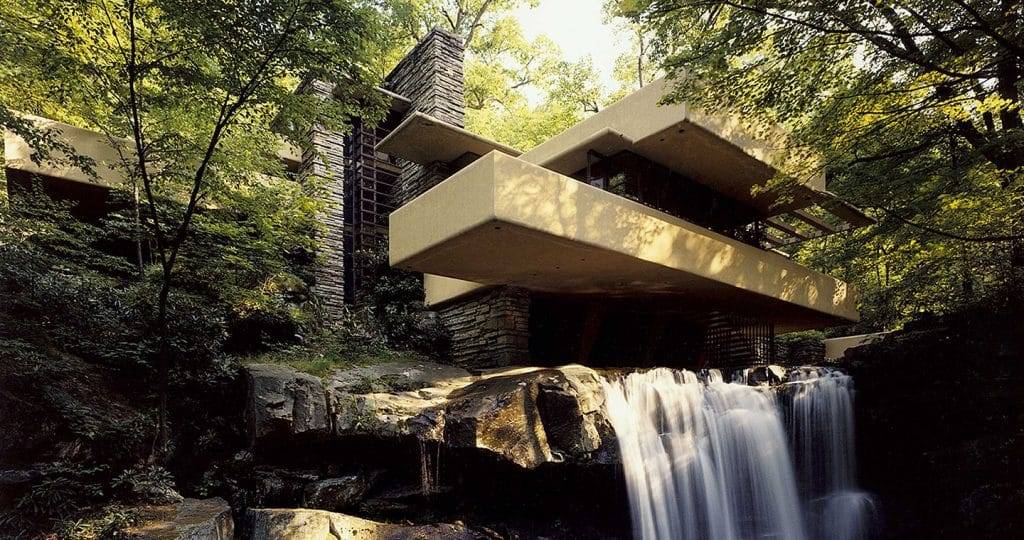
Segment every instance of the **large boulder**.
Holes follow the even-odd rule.
[[[251,446],[268,441],[298,437],[320,437],[330,433],[330,428],[327,398],[321,379],[285,366],[264,364],[255,364],[244,367],[247,391],[245,414],[246,430]]]
[[[255,467],[249,478],[250,482],[248,494],[251,498],[248,505],[271,506],[289,506],[298,504],[302,501],[307,487],[321,478],[316,470],[294,469],[264,465]]]
[[[547,437],[554,450],[569,459],[593,459],[595,452],[613,449],[616,444],[606,444],[613,436],[613,431],[604,413],[604,403],[605,397],[600,377],[594,370],[576,365],[559,368],[557,372],[539,381],[538,406]]]
[[[603,412],[603,393],[598,375],[592,369],[576,365],[550,369],[528,368],[497,370],[484,375],[472,384],[452,392],[445,410],[445,443],[450,447],[484,449],[525,468],[533,468],[544,463],[570,460],[586,461],[602,446],[605,436],[611,436]]]
[[[338,513],[319,510],[299,509],[250,509],[246,517],[247,538],[251,540],[420,540],[433,539],[474,540],[487,538],[461,525],[453,524],[406,525],[377,522]]]
[[[788,370],[784,367],[776,365],[763,365],[738,370],[734,375],[734,380],[753,386],[773,386],[786,382],[787,378]]]
[[[493,376],[453,392],[446,410],[444,439],[448,446],[459,448],[473,448],[482,449],[501,456],[525,468],[532,468],[542,463],[555,461],[537,406],[538,389],[537,380],[544,376],[540,372],[531,371],[527,373]]]
[[[372,474],[354,474],[340,477],[321,480],[308,484],[305,488],[303,501],[305,507],[334,511],[342,511],[353,507],[361,501],[372,486],[376,475]]]
[[[139,540],[232,540],[234,536],[234,526],[231,509],[227,502],[219,497],[209,499],[185,499],[177,504],[139,507],[133,510],[139,517],[139,524],[123,531],[123,537]]]

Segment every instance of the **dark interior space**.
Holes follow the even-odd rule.
[[[704,311],[696,307],[681,307],[680,302],[655,298],[613,298],[595,295],[570,295],[532,294],[530,301],[530,356],[537,365],[555,365],[577,363],[594,367],[649,367],[662,366],[691,369],[719,368],[768,363],[772,358],[774,331],[770,324],[757,320],[719,312]]]
[[[766,217],[756,210],[735,200],[725,196],[706,186],[683,176],[661,165],[629,151],[623,151],[611,156],[604,156],[591,150],[588,154],[588,167],[571,176],[584,182],[752,245],[762,247],[764,231],[760,221]]]
[[[29,196],[34,192],[42,193],[54,200],[68,204],[70,212],[76,218],[89,221],[96,221],[112,212],[129,207],[130,203],[126,197],[118,197],[107,187],[96,184],[89,184],[33,174],[22,170],[7,168],[5,171],[8,183],[8,191],[13,203],[17,204],[18,199]]]

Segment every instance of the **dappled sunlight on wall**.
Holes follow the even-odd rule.
[[[392,216],[392,262],[406,268],[494,285],[515,285],[538,291],[627,294],[676,293],[698,301],[740,308],[748,305],[766,313],[795,307],[807,312],[800,316],[814,319],[813,312],[833,323],[837,319],[856,320],[854,300],[843,282],[803,267],[779,255],[743,243],[522,160],[492,152]]]

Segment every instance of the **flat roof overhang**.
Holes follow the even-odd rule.
[[[93,168],[95,176],[89,174],[72,163],[64,152],[55,149],[51,158],[37,162],[33,160],[35,149],[25,140],[13,132],[4,131],[4,159],[6,168],[44,177],[49,177],[81,183],[98,185],[106,187],[117,187],[124,183],[124,176],[118,165],[121,161],[121,156],[114,144],[120,144],[123,152],[134,152],[134,148],[127,140],[111,139],[101,133],[80,128],[45,118],[25,115],[39,129],[50,133],[55,141],[73,150],[78,156],[90,159],[95,163]]]
[[[781,331],[831,326],[858,320],[854,293],[846,283],[799,265],[779,255],[750,246],[525,161],[493,151],[394,212],[390,219],[390,262],[395,267],[487,285],[511,285],[542,292],[617,295],[639,297],[672,295],[703,310],[720,310],[761,317],[776,323]]]
[[[442,121],[420,112],[414,112],[405,119],[390,133],[376,145],[376,150],[400,158],[423,165],[435,162],[452,162],[466,155],[481,156],[495,150],[513,156],[520,156],[520,151],[472,133],[462,128]]]
[[[29,115],[23,115],[41,130],[50,134],[54,141],[63,145],[79,157],[91,159],[94,164],[92,175],[73,164],[65,152],[54,150],[48,159],[37,162],[32,158],[36,150],[20,136],[9,130],[4,130],[4,167],[32,175],[117,189],[125,183],[122,164],[124,159],[134,160],[134,143],[127,139],[109,137],[99,132],[81,128],[46,118]],[[302,153],[301,148],[282,140],[276,154],[289,171],[296,172],[301,165]]]
[[[661,103],[663,97],[671,91],[671,79],[660,79],[647,85],[522,155],[524,160],[567,175],[574,174],[585,166],[587,152],[591,150],[607,155],[623,150],[629,150],[759,210],[768,215],[774,215],[813,204],[814,193],[825,189],[824,173],[819,170],[807,178],[795,179],[802,189],[794,190],[793,201],[780,205],[776,194],[765,192],[754,195],[751,188],[763,184],[777,174],[776,165],[798,151],[787,147],[787,134],[772,126],[756,128],[742,118],[731,115],[704,112],[684,103]]]

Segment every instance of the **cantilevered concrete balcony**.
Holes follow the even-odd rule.
[[[25,115],[24,117],[34,123],[37,129],[48,134],[59,147],[45,160],[34,159],[36,148],[12,131],[4,131],[4,167],[13,173],[111,188],[121,187],[125,184],[124,163],[133,164],[134,156],[134,145],[130,140],[108,137],[102,133],[39,117]],[[302,160],[300,148],[283,141],[276,155],[289,170],[297,170]],[[91,174],[76,166],[71,159],[72,156],[92,161],[93,169]],[[63,149],[72,150],[72,155],[66,155]]]
[[[673,295],[696,308],[728,311],[757,316],[775,322],[781,331],[841,324],[858,319],[854,296],[846,283],[801,266],[784,257],[745,244],[526,161],[492,151],[393,213],[390,219],[390,257],[392,266],[485,285],[511,285],[542,292],[631,296],[636,297]]]

